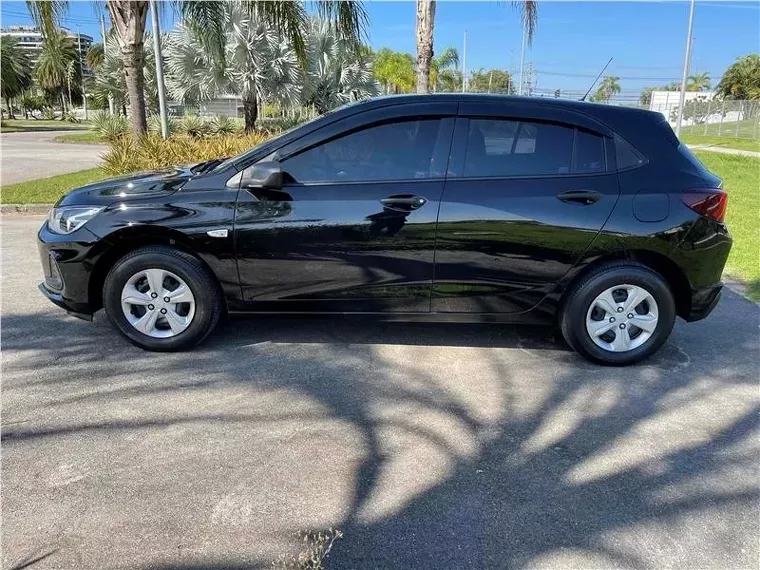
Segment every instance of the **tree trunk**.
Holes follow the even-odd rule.
[[[416,17],[417,66],[416,89],[417,93],[429,93],[430,71],[430,65],[433,55],[433,38],[435,11],[435,0],[417,0],[416,6],[417,10]]]
[[[131,113],[132,128],[135,135],[139,137],[147,132],[147,123],[144,88],[144,40],[146,19],[149,6],[148,2],[133,0],[107,0],[106,3],[120,48],[122,56],[125,79]]]
[[[15,118],[13,114],[10,98],[6,98],[6,103],[8,111],[8,117],[9,119],[13,119]]]
[[[61,98],[61,116],[60,120],[63,121],[66,113],[65,98],[65,90],[63,86],[61,86],[60,94]]]
[[[143,42],[138,43],[128,44],[122,47],[122,52],[125,78],[128,94],[129,103],[131,114],[132,129],[135,136],[139,137],[143,135],[147,132],[147,124],[146,109],[144,91],[144,57]]]
[[[251,94],[244,94],[243,99],[243,110],[245,125],[245,132],[248,133],[255,131],[255,125],[258,115],[258,102],[255,93]]]

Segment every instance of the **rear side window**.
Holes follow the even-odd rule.
[[[572,171],[575,173],[587,173],[602,172],[606,170],[604,146],[604,140],[601,136],[585,131],[578,129],[575,136],[575,151]]]
[[[576,173],[604,172],[606,168],[603,137],[566,126],[539,122],[490,119],[470,119],[463,176],[468,177],[549,176]]]
[[[634,168],[644,164],[645,160],[643,156],[636,151],[637,150],[619,136],[615,135],[614,140],[617,168],[619,170]]]

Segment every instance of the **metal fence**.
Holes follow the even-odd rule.
[[[758,140],[760,136],[760,101],[738,100],[728,100],[701,98],[694,98],[685,102],[682,115],[681,134],[710,137],[727,137]],[[679,101],[678,92],[673,92],[673,101],[660,101],[650,106],[650,110],[662,113],[674,128],[678,117]]]

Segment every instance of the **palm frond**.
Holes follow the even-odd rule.
[[[68,2],[64,0],[26,0],[27,8],[34,22],[42,31],[43,37],[47,38],[55,33],[60,23],[68,10]]]
[[[534,36],[538,17],[538,4],[537,0],[515,0],[513,3],[513,7],[519,11],[524,26],[527,34],[527,41],[529,45],[532,44],[533,36]]]

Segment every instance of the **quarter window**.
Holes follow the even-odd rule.
[[[445,176],[446,164],[448,156],[452,119],[424,119],[376,125],[321,144],[284,160],[283,168],[297,183],[379,181],[439,178]]]

